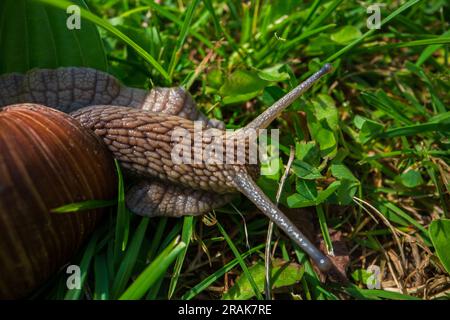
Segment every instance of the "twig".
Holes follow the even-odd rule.
[[[271,271],[271,243],[274,223],[271,220],[269,223],[266,241],[265,254],[265,296],[266,300],[271,300],[271,275],[270,277]],[[276,201],[275,205],[278,205],[285,182],[289,174],[290,169],[295,155],[294,149],[291,145],[290,150],[290,154],[288,162],[284,173],[280,181],[276,196]]]

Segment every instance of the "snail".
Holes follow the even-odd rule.
[[[155,88],[148,92],[123,86],[112,76],[102,72],[87,68],[66,67],[53,70],[35,70],[25,74],[8,74],[0,77],[0,106],[24,103],[34,103],[65,112],[100,138],[120,164],[138,180],[126,193],[126,204],[131,211],[139,215],[180,217],[186,215],[200,215],[229,202],[236,193],[240,192],[250,200],[298,245],[306,252],[321,270],[326,271],[332,267],[330,260],[308,240],[277,206],[272,203],[255,182],[259,168],[257,164],[228,161],[213,156],[198,162],[174,162],[174,146],[187,146],[193,148],[188,160],[210,148],[214,139],[207,135],[195,140],[195,131],[200,126],[201,131],[212,130],[222,147],[231,141],[243,143],[245,148],[245,160],[249,160],[247,134],[252,131],[258,135],[289,105],[323,76],[332,70],[331,64],[325,64],[322,68],[276,102],[247,125],[228,136],[222,123],[214,119],[209,119],[197,110],[191,96],[181,88]],[[173,138],[176,131],[182,130],[186,139],[178,143]]]

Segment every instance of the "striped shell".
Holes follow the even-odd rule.
[[[68,115],[42,106],[31,104],[21,104],[0,109],[0,299],[10,299],[23,297],[29,294],[53,274],[66,264],[100,220],[104,210],[100,209],[70,213],[54,213],[50,210],[70,203],[94,199],[98,200],[115,198],[116,180],[113,158],[100,139]]]

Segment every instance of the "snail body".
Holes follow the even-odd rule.
[[[257,166],[246,163],[237,163],[229,164],[218,161],[203,161],[199,163],[174,163],[172,156],[174,131],[180,129],[192,133],[196,125],[194,121],[199,121],[203,129],[217,130],[225,145],[230,137],[223,130],[223,124],[216,120],[207,118],[197,110],[190,95],[180,88],[156,88],[148,92],[143,90],[124,87],[113,77],[101,72],[85,68],[61,68],[54,70],[37,70],[25,75],[13,74],[0,77],[0,107],[10,104],[28,102],[37,103],[69,113],[76,120],[85,128],[95,133],[104,143],[123,168],[134,173],[140,179],[127,192],[126,199],[127,205],[132,212],[142,215],[153,216],[177,216],[203,214],[230,201],[234,193],[240,192],[247,196],[258,208],[278,225],[294,241],[305,250],[322,270],[328,270],[331,266],[330,262],[288,219],[264,194],[254,182]],[[237,141],[250,130],[258,132],[266,127],[289,105],[320,78],[331,70],[330,64],[325,66],[269,108],[245,127],[239,130],[233,136]],[[194,153],[203,151],[211,145],[211,139],[206,139],[199,150],[195,150],[195,142],[193,138],[187,142],[194,147]]]

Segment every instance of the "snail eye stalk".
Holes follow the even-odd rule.
[[[298,245],[308,254],[322,271],[328,271],[332,266],[331,261],[318,249],[313,245],[309,239],[304,236],[301,232],[286,216],[278,207],[276,207],[246,172],[241,170],[236,172],[234,179],[235,184],[237,189],[247,197],[271,220],[293,240]]]
[[[321,78],[325,75],[331,72],[333,68],[331,64],[327,63],[322,68],[281,98],[277,101],[270,107],[261,114],[247,125],[244,129],[263,129],[267,127],[274,119],[280,115],[280,113],[290,105],[313,85]]]

